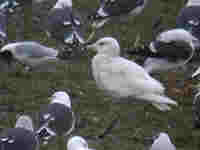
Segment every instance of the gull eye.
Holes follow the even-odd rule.
[[[104,42],[100,42],[99,45],[102,46],[106,44]]]

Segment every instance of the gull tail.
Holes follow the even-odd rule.
[[[163,111],[168,111],[172,109],[167,105],[169,104],[173,105],[178,106],[178,103],[175,101],[165,96],[158,95],[154,94],[147,94],[137,97],[147,101],[151,102],[153,106],[154,106],[160,110]]]

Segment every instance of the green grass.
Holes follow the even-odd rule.
[[[4,119],[0,120],[1,126],[6,127],[13,127],[18,113],[22,112],[34,115],[39,109],[41,104],[46,104],[49,102],[47,98],[56,90],[64,90],[70,93],[72,97],[73,108],[74,112],[80,116],[81,122],[85,122],[86,125],[76,132],[74,135],[91,136],[99,135],[103,132],[104,128],[108,126],[112,119],[119,115],[119,124],[112,130],[112,134],[106,137],[100,142],[89,141],[89,146],[98,150],[105,150],[103,149],[143,150],[146,148],[145,137],[154,135],[157,131],[163,131],[168,132],[173,142],[176,146],[178,150],[199,150],[200,144],[199,140],[200,136],[200,131],[192,128],[192,104],[193,96],[189,87],[195,85],[195,82],[190,82],[184,81],[186,75],[181,72],[173,72],[172,74],[164,73],[154,76],[166,85],[167,89],[166,93],[179,103],[179,107],[173,109],[169,112],[161,112],[157,110],[149,104],[115,104],[111,103],[112,97],[107,96],[97,88],[95,83],[91,76],[90,67],[90,60],[86,57],[82,56],[80,59],[78,58],[75,63],[67,64],[69,63],[56,64],[56,72],[31,72],[27,73],[22,71],[22,66],[18,65],[16,69],[12,72],[1,72],[0,77],[0,104],[12,105],[16,108],[16,112],[12,112],[8,113],[8,120]],[[168,1],[160,0],[151,0],[148,5],[143,14],[134,18],[130,17],[128,22],[119,24],[110,23],[101,29],[101,37],[106,36],[112,36],[117,38],[121,46],[122,50],[127,47],[131,47],[135,40],[136,35],[140,32],[142,40],[152,40],[152,18],[159,14],[164,16],[164,24],[170,28],[175,26],[175,18],[178,14],[179,9],[183,6],[183,1],[179,0]],[[33,32],[31,28],[31,19],[27,16],[31,14],[30,9],[25,9],[25,21],[24,36],[25,40],[36,40],[46,45],[58,48],[57,42],[54,39],[44,40],[46,38],[44,32]],[[73,0],[74,6],[77,10],[92,11],[97,7],[97,0]],[[62,138],[57,138],[55,142],[46,147],[41,147],[42,150],[58,150],[65,149],[65,142],[62,141]],[[16,35],[15,31],[17,26],[14,24],[9,24],[9,39],[15,40]],[[178,81],[182,81],[185,83],[184,86],[178,86]],[[188,87],[189,92],[184,92],[184,90]],[[170,128],[167,124],[172,124]],[[94,37],[97,39],[100,37]]]

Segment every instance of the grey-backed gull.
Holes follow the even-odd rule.
[[[11,150],[15,149],[26,150],[37,150],[39,149],[39,145],[38,140],[33,131],[33,126],[31,118],[28,116],[27,116],[24,115],[19,117],[16,123],[15,128],[8,128],[3,130],[0,135],[0,146],[2,150]]]
[[[100,5],[96,12],[92,16],[91,14],[90,19],[92,19],[94,27],[99,28],[101,27],[111,18],[115,16],[130,15],[135,16],[141,13],[145,6],[147,2],[147,0],[98,0],[100,1],[99,5]]]
[[[70,134],[73,130],[75,127],[75,116],[72,110],[71,105],[71,101],[69,96],[66,92],[62,91],[57,91],[52,95],[50,104],[47,105],[41,108],[39,114],[39,128],[36,132],[37,134],[43,142],[45,144],[49,142],[49,140],[50,140],[54,139],[52,138],[58,135],[61,136],[66,136]]]
[[[57,55],[58,57],[58,51],[53,48],[50,48],[40,44],[36,42],[30,41],[21,41],[23,42],[10,43],[4,46],[0,49],[0,55],[6,59],[7,59],[8,62],[13,60],[13,59],[17,61],[22,64],[26,65],[26,67],[31,68],[37,67],[39,65],[45,63],[49,61],[54,61],[58,60]]]

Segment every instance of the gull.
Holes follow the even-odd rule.
[[[199,31],[200,25],[200,21],[199,17],[200,13],[200,2],[197,0],[188,0],[184,8],[182,8],[179,14],[176,19],[176,27],[172,29],[166,30],[158,34],[155,39],[150,43],[148,47],[146,47],[142,50],[138,50],[137,54],[139,55],[143,55],[147,56],[147,58],[144,63],[144,68],[150,73],[157,71],[161,71],[184,66],[186,64],[193,58],[194,53],[198,53],[198,49],[200,48],[200,29]]]
[[[167,133],[161,132],[158,137],[153,143],[150,149],[151,150],[176,150],[176,148],[172,143]]]
[[[196,0],[188,0],[184,8],[182,8],[178,16],[176,21],[177,23],[177,27],[182,28],[188,31],[189,32],[199,40],[200,40],[200,17],[199,19],[200,11],[200,1]],[[192,78],[193,77],[197,76],[200,72],[200,68],[199,68],[192,74]],[[197,52],[198,52],[200,48],[200,44],[198,42],[197,48]]]
[[[105,23],[113,17],[117,17],[127,15],[135,16],[141,13],[145,6],[146,6],[147,2],[147,0],[98,0],[100,1],[99,5],[100,5],[98,9],[97,10],[94,15],[89,16],[93,21],[93,27],[98,28],[102,27]]]
[[[88,143],[87,142],[83,137],[79,136],[74,136],[70,138],[67,143],[67,150],[95,150],[93,149],[88,148]]]
[[[168,104],[176,105],[177,107],[178,103],[168,97],[164,96],[165,87],[158,81],[153,78],[140,66],[134,62],[128,60],[120,56],[120,48],[119,44],[115,38],[109,37],[104,38],[100,39],[95,43],[87,46],[88,48],[97,51],[97,55],[92,59],[92,64],[93,76],[95,80],[98,87],[103,90],[107,92],[112,96],[121,98],[126,97],[135,98],[139,100],[143,100],[150,103],[157,108],[162,111],[166,111],[171,109]]]
[[[74,130],[75,126],[75,116],[72,110],[71,105],[71,101],[69,95],[64,91],[56,91],[51,97],[51,103],[41,108],[39,114],[39,128],[36,132],[37,136],[38,134],[40,138],[43,142],[43,144],[47,144],[52,138],[58,135],[61,136],[66,136],[68,135]]]
[[[29,116],[23,115],[19,117],[16,123],[15,128],[10,128],[4,129],[1,133],[0,138],[1,144],[1,148],[2,146],[4,150],[11,150],[15,149],[26,150],[38,150],[39,148],[39,142],[33,131],[33,127],[32,120]]]
[[[183,29],[170,29],[172,30],[165,31],[161,33],[157,36],[155,40],[150,43],[149,48],[148,48],[144,50],[149,51],[147,57],[148,57],[145,61],[144,66],[145,70],[146,70],[150,73],[160,70],[165,70],[173,68],[176,68],[180,66],[183,66],[189,62],[192,58],[196,49],[196,47],[199,43],[199,40],[195,37],[189,32]]]
[[[47,47],[36,42],[30,41],[24,41],[20,42],[10,43],[4,46],[0,49],[0,55],[10,63],[12,60],[16,60],[20,63],[25,65],[27,70],[38,66],[49,61],[54,61],[58,60],[58,51],[52,48]]]
[[[72,0],[58,0],[51,10],[50,11],[48,15],[47,22],[47,28],[48,28],[46,32],[49,38],[50,37],[54,37],[54,38],[64,42],[64,43],[69,45],[76,46],[85,42],[83,36],[81,32],[81,22],[79,18],[75,17],[73,12],[72,11]]]

